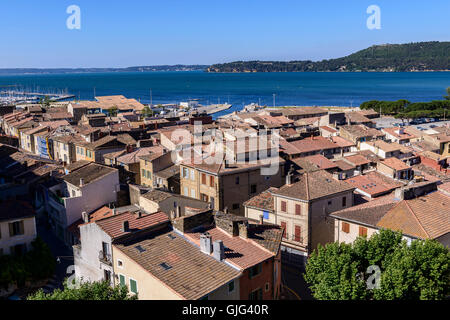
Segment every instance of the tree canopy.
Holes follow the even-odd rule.
[[[128,293],[128,287],[120,285],[113,287],[106,281],[100,282],[82,282],[79,287],[72,288],[65,283],[63,290],[59,289],[56,290],[52,293],[45,294],[42,289],[27,297],[27,300],[133,300],[137,299],[137,295],[129,296]]]
[[[402,239],[402,233],[386,230],[381,230],[370,238],[360,237],[352,244],[340,243],[331,243],[324,246],[320,246],[309,257],[304,278],[309,285],[315,298],[322,300],[366,300],[421,299],[430,300],[443,299],[450,294],[450,251],[436,240],[413,240],[409,246],[406,241]]]

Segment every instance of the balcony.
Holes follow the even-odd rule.
[[[99,252],[99,258],[100,262],[101,262],[108,265],[112,266],[112,260],[111,255],[106,253],[102,250],[100,251]]]

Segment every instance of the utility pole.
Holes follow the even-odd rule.
[[[150,106],[152,106],[152,89],[150,89]]]
[[[275,107],[276,103],[275,102],[275,98],[276,94],[273,94],[273,107]]]

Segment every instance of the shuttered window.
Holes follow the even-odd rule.
[[[202,182],[201,183],[205,185],[206,185],[206,174],[202,173],[201,176],[202,176],[201,180]]]
[[[295,207],[295,214],[297,215],[301,215],[301,206],[300,204],[296,204]]]
[[[212,176],[210,176],[210,187],[214,187],[214,177]]]
[[[131,279],[130,280],[130,292],[137,294],[137,282],[135,280]]]
[[[349,233],[349,223],[343,222],[342,221],[341,229],[343,232],[348,233]]]
[[[367,228],[363,227],[360,226],[359,229],[359,236],[367,236]]]
[[[283,238],[286,239],[287,237],[287,229],[286,222],[281,222],[281,226],[283,230],[284,228]]]
[[[295,235],[294,240],[297,242],[301,242],[301,227],[299,226],[295,226]]]
[[[286,201],[281,201],[281,210],[282,212],[286,212],[286,208],[287,206]]]
[[[119,277],[119,281],[121,286],[125,286],[126,284],[125,276],[120,274]]]

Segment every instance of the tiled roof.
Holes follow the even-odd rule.
[[[438,185],[438,190],[447,195],[448,196],[450,196],[450,181],[445,183],[444,183],[440,185]]]
[[[156,189],[152,189],[152,190],[142,195],[142,197],[146,198],[147,199],[158,203],[165,200],[170,198],[174,196],[174,194]]]
[[[338,146],[334,143],[328,139],[320,136],[316,136],[318,137],[314,137],[306,138],[302,140],[298,140],[289,142],[289,144],[293,146],[297,151],[297,153],[302,153],[314,151],[318,151],[327,149],[331,149],[338,148]]]
[[[165,179],[167,179],[176,175],[179,175],[180,173],[180,167],[177,165],[173,165],[169,167],[154,173],[155,176]]]
[[[323,170],[305,173],[300,176],[298,181],[290,185],[285,185],[273,192],[273,194],[297,199],[306,200],[308,201],[324,197],[342,192],[354,190],[354,187],[343,181],[335,180],[332,175]]]
[[[338,132],[337,131],[337,130],[328,126],[320,126],[320,129],[322,129],[329,132],[334,133]]]
[[[373,197],[392,191],[397,188],[403,186],[402,183],[389,178],[377,172],[371,172],[367,174],[355,176],[344,181],[361,191],[368,194]]]
[[[267,190],[251,198],[243,203],[243,205],[247,207],[251,207],[266,210],[272,213],[274,210],[274,198],[271,192],[276,190],[277,188],[272,187]]]
[[[139,218],[138,213],[125,212],[120,214],[114,215],[108,218],[99,220],[95,222],[100,228],[112,238],[115,239],[120,237],[126,235],[130,234],[134,232],[144,230],[159,224],[169,222],[168,216],[163,212],[158,212],[150,214],[142,214],[142,217]],[[123,231],[123,222],[128,220],[130,231],[127,232]]]
[[[233,236],[217,227],[214,227],[206,230],[211,236],[213,242],[217,240],[222,240],[225,248],[225,260],[229,262],[242,270],[244,270],[273,257],[274,254],[260,247],[255,243],[248,239],[244,239],[238,236]],[[193,232],[191,233],[185,233],[185,236],[199,246],[200,244],[200,235],[204,232]]]
[[[393,127],[389,128],[384,128],[381,130],[399,139],[411,139],[417,137],[403,130],[403,133],[398,133],[401,132],[402,129],[400,129],[396,127]]]
[[[392,208],[399,202],[394,202],[394,194],[383,196],[367,202],[358,205],[334,212],[330,216],[340,219],[372,226],[376,226],[380,219]]]
[[[316,168],[323,169],[329,169],[338,167],[338,165],[332,161],[331,161],[322,155],[311,155],[313,156],[308,156],[303,158],[303,159],[312,163],[318,167]]]
[[[186,241],[183,237],[168,228],[155,233],[151,238],[118,243],[113,245],[118,249],[163,283],[185,299],[190,300],[195,300],[200,298],[233,280],[240,276],[241,272],[225,264],[214,259],[213,257],[201,252],[199,248]],[[136,246],[140,246],[143,250],[136,249]],[[166,269],[161,265],[165,263]]]
[[[384,141],[380,140],[376,140],[374,141],[370,141],[362,142],[376,148],[382,150],[386,152],[393,152],[401,149],[392,143],[388,143]]]
[[[409,166],[399,159],[394,157],[393,157],[382,160],[381,163],[382,163],[391,168],[395,170],[406,170],[410,168],[410,166]]]
[[[339,136],[330,136],[331,139],[337,146],[342,147],[342,148],[355,146],[355,143],[344,138]]]
[[[66,181],[77,187],[81,186],[80,185],[80,178],[83,178],[84,185],[86,185],[101,178],[114,172],[118,172],[117,169],[101,165],[94,163],[89,164],[89,165],[82,167],[71,173],[70,173],[62,178]]]
[[[424,239],[434,239],[450,232],[450,197],[438,191],[414,199],[402,201],[383,217],[377,224],[378,227],[388,228],[394,230],[400,230],[405,234]]]
[[[351,163],[356,166],[360,166],[362,165],[369,164],[369,161],[364,157],[360,155],[356,154],[357,155],[353,155],[344,157],[344,159],[350,163]]]
[[[376,136],[374,137],[384,136],[385,134],[379,130],[378,130],[374,128],[370,128],[364,125],[360,124],[356,125],[345,125],[340,127],[340,130],[346,131],[356,138],[367,137],[371,137]]]
[[[349,163],[343,160],[336,160],[334,161],[333,161],[336,167],[337,166],[340,170],[344,171],[351,170],[356,168],[355,165]]]
[[[132,152],[122,155],[117,158],[117,162],[126,164],[137,163],[140,161],[140,156],[142,155],[153,154],[155,150],[159,150],[160,149],[159,145],[158,147],[148,147],[140,148]]]

